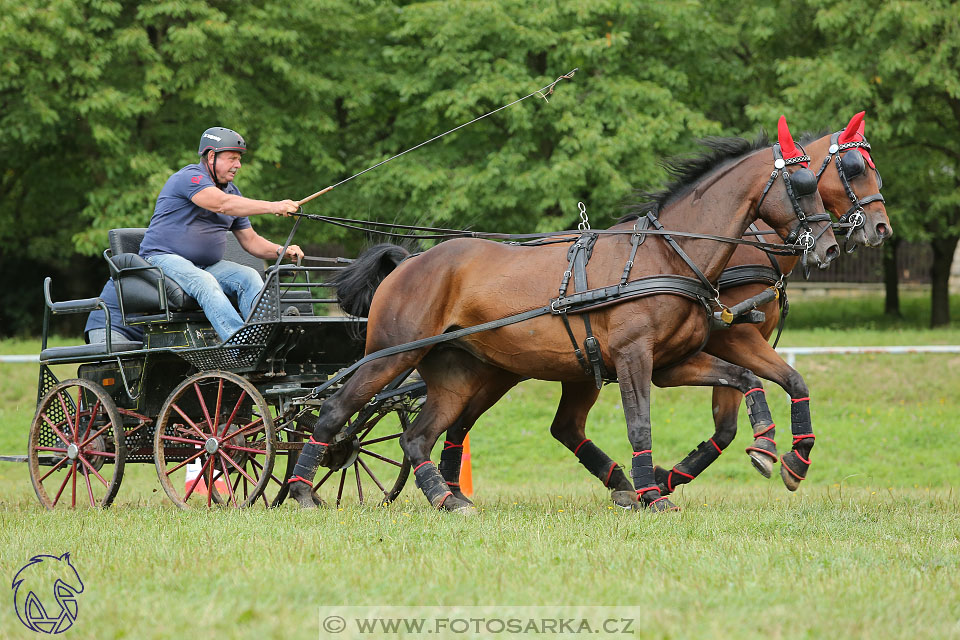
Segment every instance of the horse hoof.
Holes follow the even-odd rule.
[[[760,474],[769,479],[772,475],[772,470],[774,461],[775,460],[768,455],[755,451],[749,451],[748,454],[753,466]]]
[[[632,491],[613,491],[611,494],[611,498],[614,504],[615,505],[624,509],[633,510],[637,510],[641,508],[636,492],[631,490]]]
[[[470,504],[458,507],[452,510],[452,512],[462,516],[470,518],[478,515],[479,511],[472,503]]]
[[[288,497],[293,498],[298,504],[301,509],[314,509],[323,505],[323,501],[319,497],[315,495],[309,487],[305,486],[301,487],[301,483],[292,483],[290,487]]]
[[[650,503],[648,506],[649,510],[655,513],[670,512],[679,512],[681,508],[674,504],[667,498],[663,497]]]
[[[786,488],[792,492],[796,491],[799,488],[801,480],[795,477],[788,468],[785,463],[781,462],[780,474]]]
[[[455,495],[451,493],[439,504],[437,508],[442,511],[446,511],[458,513],[467,516],[474,515],[477,510],[471,501],[459,498]]]
[[[451,487],[451,493],[453,494],[452,498],[453,497],[460,501],[464,502],[473,507],[472,501],[463,494],[459,489]]]
[[[669,487],[669,476],[670,470],[664,468],[654,464],[654,479],[658,486],[662,496],[663,496],[673,493]]]

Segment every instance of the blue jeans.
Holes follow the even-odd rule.
[[[198,302],[220,339],[224,342],[243,326],[244,320],[250,313],[256,298],[263,286],[263,280],[255,269],[224,260],[206,267],[198,267],[188,260],[176,254],[160,254],[146,258],[150,264],[161,268],[165,275],[176,282],[184,291]],[[235,309],[227,294],[235,294],[238,300],[240,313]]]
[[[92,329],[86,333],[87,341],[88,344],[102,343],[106,342],[106,329]],[[111,343],[130,342],[131,338],[115,330],[111,330]]]

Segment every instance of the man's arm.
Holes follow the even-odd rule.
[[[275,260],[278,256],[278,252],[283,246],[275,243],[264,238],[251,228],[238,230],[233,232],[238,241],[243,249],[256,257],[269,260]],[[305,255],[298,245],[290,245],[287,249],[285,256],[293,260],[300,260]]]
[[[263,214],[272,214],[281,215],[296,212],[299,207],[293,200],[269,201],[257,200],[225,193],[216,187],[208,187],[197,192],[190,200],[196,205],[213,212],[238,217],[245,217]]]

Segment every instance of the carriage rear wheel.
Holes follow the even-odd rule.
[[[171,501],[180,508],[223,506],[243,508],[254,504],[259,500],[269,507],[262,494],[271,479],[274,462],[275,429],[270,408],[260,393],[250,382],[235,374],[221,371],[208,371],[196,374],[183,381],[168,397],[159,413],[154,439],[154,456],[160,482]]]
[[[57,384],[42,397],[30,428],[28,450],[28,460],[31,480],[39,500],[47,509],[84,507],[103,508],[110,505],[118,492],[122,479],[126,454],[122,419],[112,399],[99,384],[84,379],[70,379]]]

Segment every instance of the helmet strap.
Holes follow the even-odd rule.
[[[214,150],[209,150],[208,154],[212,151],[213,155],[212,166],[208,166],[207,169],[210,174],[213,181],[217,187],[222,190],[226,187],[226,183],[221,183],[218,179],[216,172],[216,161],[218,153]]]

